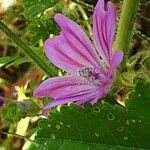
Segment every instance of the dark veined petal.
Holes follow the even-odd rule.
[[[110,67],[106,76],[106,79],[110,78],[113,74],[115,69],[116,69],[116,66],[117,68],[123,59],[123,51],[122,50],[118,50],[114,52],[116,53],[113,54],[112,60],[111,58],[111,63]]]
[[[77,87],[81,90],[77,92],[75,90],[70,93],[71,94],[66,93],[63,95],[59,95],[58,98],[55,99],[44,107],[42,111],[42,112],[43,115],[47,114],[47,113],[49,109],[58,105],[65,104],[69,102],[74,102],[76,104],[81,106],[82,105],[86,102],[88,102],[92,104],[96,103],[96,102],[107,94],[111,86],[113,81],[109,82],[107,82],[100,86],[93,86],[95,87],[90,86],[88,87],[87,85],[86,89],[82,89],[82,87],[80,84],[81,87]]]
[[[71,20],[61,14],[56,14],[55,19],[56,23],[61,27],[62,33],[59,35],[50,39],[46,40],[45,45],[44,43],[45,52],[50,61],[56,65],[60,68],[72,74],[73,75],[61,77],[56,77],[48,79],[39,85],[39,87],[34,91],[34,95],[38,97],[51,97],[55,99],[43,108],[43,114],[49,110],[52,107],[70,102],[73,102],[81,106],[85,101],[87,101],[93,104],[97,102],[98,99],[103,97],[106,95],[115,79],[114,69],[120,64],[123,58],[123,51],[119,50],[112,54],[112,45],[116,27],[116,19],[115,10],[114,6],[112,2],[107,2],[107,10],[104,9],[104,0],[99,0],[96,6],[94,11],[93,22],[93,28],[94,46],[92,44],[87,36],[81,27]],[[86,75],[89,75],[88,77],[94,76],[97,79],[95,76],[100,74],[100,77],[104,77],[98,83],[91,80],[87,80]],[[108,66],[105,69],[101,61],[99,55]],[[93,76],[89,72],[86,74],[85,68],[92,69]],[[105,70],[107,68],[107,71]]]
[[[100,65],[100,60],[95,50],[95,49],[85,33],[81,27],[71,20],[61,14],[56,14],[55,19],[55,20],[60,27],[61,27],[62,31],[61,35],[55,37],[47,40],[45,43],[45,52],[50,61],[59,67],[66,71],[70,73],[76,73],[77,69],[85,67],[91,67],[96,68],[102,72],[104,72],[104,68],[103,70],[101,63]]]
[[[110,65],[110,63],[112,52],[112,47],[113,39],[115,34],[116,26],[116,17],[114,4],[112,2],[108,2],[106,8],[108,10],[105,10],[105,5],[104,0],[99,0],[95,8],[93,16],[93,35],[95,43],[96,48],[99,54],[108,66]]]
[[[38,97],[50,97],[54,98],[54,100],[46,106],[44,107],[44,111],[48,109],[57,105],[64,104],[70,102],[77,102],[84,103],[85,101],[89,101],[89,102],[95,99],[96,97],[99,98],[99,86],[89,83],[84,79],[81,78],[77,76],[62,76],[64,77],[59,77],[51,78],[46,80],[37,87],[38,88],[34,91],[34,95]]]
[[[34,92],[34,95],[38,97],[51,97],[55,99],[57,99],[61,97],[63,97],[67,95],[78,94],[81,92],[81,93],[86,92],[94,91],[95,90],[99,87],[93,84],[89,84],[86,79],[81,78],[77,76],[61,76],[63,77],[58,77],[50,78],[46,80],[39,85]]]
[[[58,67],[68,72],[73,74],[76,73],[77,73],[77,69],[80,68],[84,67],[83,63],[85,62],[80,58],[77,59],[77,57],[74,53],[70,52],[73,49],[71,48],[70,48],[68,44],[64,42],[64,39],[62,35],[59,36],[56,36],[50,39],[46,40],[44,47],[45,51],[46,54],[50,61]]]
[[[84,91],[79,92],[78,94],[76,93],[72,93],[72,94],[57,98],[58,99],[55,99],[44,107],[42,111],[45,113],[49,109],[58,105],[65,104],[69,102],[74,102],[79,105],[81,105],[85,103],[86,102],[90,102],[94,100],[96,97],[98,101],[97,94],[98,96],[98,90],[92,91],[88,90],[90,91],[87,90],[86,92]]]

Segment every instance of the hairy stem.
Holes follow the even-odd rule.
[[[125,60],[129,51],[130,41],[132,37],[133,28],[135,19],[137,13],[138,7],[140,3],[140,0],[124,0],[123,2],[121,14],[119,22],[118,30],[115,43],[115,48],[117,48],[118,50],[118,48],[123,50],[125,55]]]
[[[55,71],[54,67],[47,62],[44,57],[40,56],[39,56],[24,42],[15,34],[1,21],[0,22],[0,28],[9,38],[13,40],[13,42],[25,52],[25,54],[29,56],[33,61],[34,62],[44,71],[45,71],[46,74],[50,76],[55,76],[57,75]]]

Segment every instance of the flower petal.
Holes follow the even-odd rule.
[[[62,35],[59,36],[56,36],[50,39],[46,40],[44,47],[45,51],[45,52],[50,61],[58,67],[70,73],[76,73],[77,69],[80,68],[84,67],[83,63],[85,62],[81,59],[83,58],[77,57],[77,55],[71,52],[72,50],[73,49],[68,46],[68,45],[64,40],[64,39]],[[76,59],[77,58],[79,59]]]
[[[58,105],[63,104],[70,102],[77,102],[84,103],[85,101],[89,101],[89,102],[95,99],[99,94],[99,86],[92,84],[88,84],[87,81],[77,76],[65,76],[63,77],[59,77],[51,78],[45,81],[34,91],[34,95],[38,97],[43,97],[47,96],[48,97],[53,97],[54,99],[53,101],[44,107],[43,112],[44,113],[46,113],[46,110],[50,109],[50,108]]]
[[[73,94],[83,94],[88,92],[92,92],[99,88],[97,87],[99,86],[92,84],[88,84],[88,82],[84,79],[80,77],[76,76],[64,76],[60,77],[56,77],[45,80],[44,82],[40,84],[38,88],[34,91],[34,95],[38,97],[51,97],[55,99],[69,95],[73,96]]]
[[[56,106],[61,104],[65,104],[69,102],[74,102],[79,103],[80,101],[80,105],[84,103],[85,101],[89,101],[89,102],[93,100],[97,97],[98,90],[92,92],[91,91],[87,92],[83,92],[83,94],[81,90],[81,94],[75,94],[62,97],[59,98],[54,100],[45,106],[42,111],[44,112],[49,109]]]
[[[114,68],[116,67],[120,64],[123,59],[123,51],[121,50],[116,50],[114,54],[113,55],[111,62],[111,67]]]
[[[122,50],[118,50],[114,52],[116,53],[113,54],[113,56],[111,60],[111,64],[108,72],[106,77],[107,79],[111,77],[113,73],[115,68],[120,64],[123,59],[123,51]]]
[[[112,44],[115,33],[116,27],[116,17],[114,4],[112,2],[108,2],[107,5],[107,9],[105,12],[104,7],[104,0],[99,0],[95,8],[93,16],[93,34],[95,43],[95,47],[96,47],[99,54],[108,66],[109,64],[110,66],[110,60],[112,52]]]
[[[99,69],[102,73],[104,70],[101,64],[100,65],[100,60],[98,56],[94,47],[81,27],[71,20],[61,14],[56,14],[55,16],[55,20],[62,30],[62,34],[60,36],[50,39],[47,40],[45,44],[45,51],[49,59],[55,64],[68,72],[72,73],[73,72],[80,68],[85,67],[93,67]],[[68,64],[66,67],[66,63],[70,63],[68,67]]]

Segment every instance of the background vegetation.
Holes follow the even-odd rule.
[[[54,21],[54,15],[59,12],[62,13],[75,21],[82,26],[90,37],[92,36],[91,29],[93,8],[98,0],[16,0],[11,7],[7,8],[5,0],[0,1],[0,2],[0,18],[8,28],[20,37],[34,52],[38,56],[42,59],[44,63],[48,64],[46,73],[29,57],[9,38],[0,30],[0,108],[0,149],[12,150],[27,149],[63,149],[68,150],[73,149],[77,150],[92,149],[96,150],[101,149],[109,149],[113,150],[120,149],[150,149],[150,114],[149,110],[150,104],[150,53],[150,27],[149,29],[150,20],[149,15],[150,11],[150,0],[145,0],[141,1],[134,24],[133,35],[127,55],[127,61],[119,68],[118,77],[118,81],[113,87],[109,95],[102,101],[93,106],[86,104],[84,109],[72,105],[52,109],[47,119],[45,119],[39,115],[42,107],[51,100],[45,97],[42,101],[33,97],[33,90],[45,79],[49,76],[56,76],[66,74],[62,71],[49,63],[43,52],[43,42],[48,38],[58,34],[60,30]],[[121,12],[122,0],[114,0],[117,9],[118,21]],[[126,107],[122,106],[126,104]]]

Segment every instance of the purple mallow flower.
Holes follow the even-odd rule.
[[[47,40],[46,41],[44,46],[46,55],[51,62],[60,68],[64,70],[70,74],[65,76],[50,78],[40,84],[38,88],[34,91],[34,95],[38,97],[52,97],[54,100],[44,107],[43,112],[47,112],[51,108],[58,105],[63,104],[70,102],[73,102],[79,105],[83,105],[85,102],[89,102],[92,104],[96,103],[98,100],[106,95],[111,87],[113,82],[115,79],[115,74],[114,70],[121,62],[123,58],[123,52],[120,50],[116,50],[113,54],[112,49],[113,39],[115,34],[116,26],[116,21],[115,8],[113,2],[108,2],[105,9],[105,5],[104,0],[99,0],[95,8],[93,16],[93,42],[91,42],[81,27],[73,21],[69,19],[61,14],[56,14],[55,19],[56,23],[60,26],[62,31],[60,35],[54,37]]]

